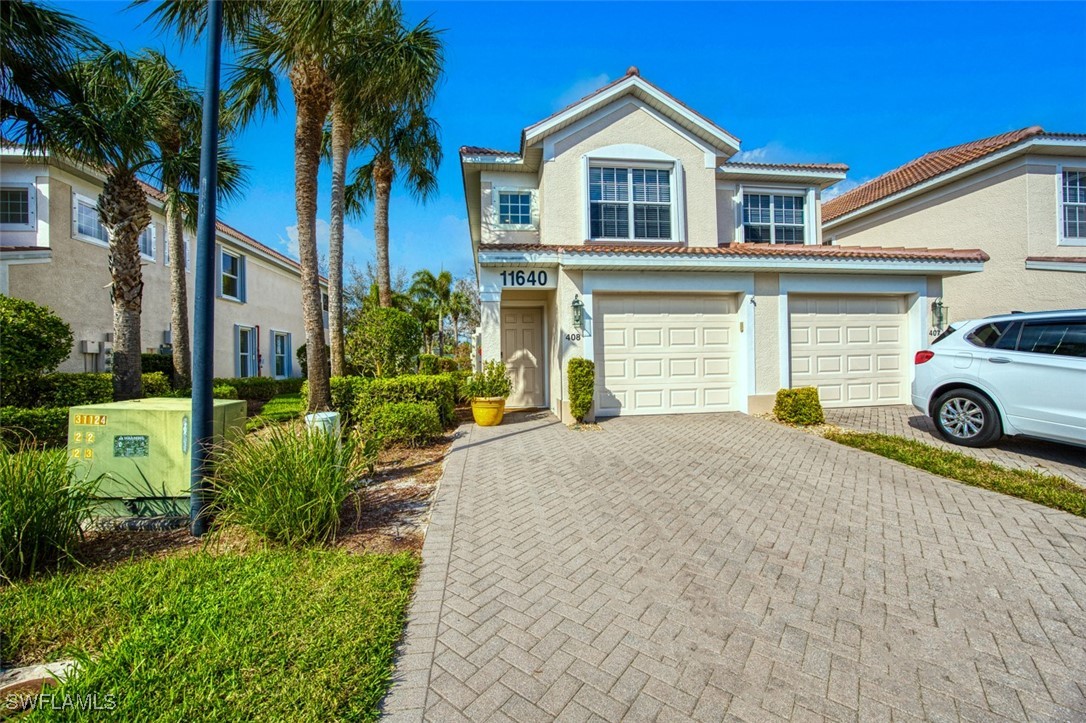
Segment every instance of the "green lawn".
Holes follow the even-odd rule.
[[[875,433],[831,432],[825,434],[827,439],[860,449],[970,485],[1017,497],[1080,516],[1086,517],[1086,490],[1063,477],[1048,475],[1028,470],[1009,469],[996,464],[982,461],[961,453],[940,449],[930,445],[900,437]]]
[[[285,422],[301,417],[303,412],[303,402],[301,392],[297,393],[277,395],[268,401],[257,416],[250,418],[247,423],[247,429],[251,431],[262,427],[268,424]]]
[[[118,709],[106,714],[120,720],[283,720],[376,720],[380,701],[389,686],[395,649],[419,565],[413,556],[356,555],[328,550],[292,551],[277,550],[246,555],[197,553],[129,563],[110,569],[63,574],[0,589],[0,616],[5,634],[0,637],[0,656],[7,664],[69,658],[87,659],[86,668],[58,694],[114,696]],[[89,720],[104,713],[38,710],[29,719]]]

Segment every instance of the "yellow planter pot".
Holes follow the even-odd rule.
[[[505,405],[505,398],[501,397],[489,397],[485,398],[472,398],[471,405],[474,421],[481,426],[495,426],[500,424],[503,418]]]

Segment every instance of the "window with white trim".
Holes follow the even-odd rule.
[[[188,238],[183,238],[183,244],[184,264],[186,271],[190,271],[190,242]],[[164,262],[166,266],[171,266],[171,252],[168,240],[164,247]]]
[[[156,234],[154,223],[150,223],[141,233],[139,237],[139,247],[141,255],[149,259],[154,260],[155,256]]]
[[[4,184],[0,189],[0,229],[7,230],[34,230],[36,223],[36,193],[33,184]]]
[[[96,206],[96,202],[88,197],[75,194],[73,204],[73,236],[82,240],[89,241],[93,243],[108,244],[109,238],[106,228],[101,224]]]
[[[801,244],[805,243],[805,197],[800,195],[757,193],[745,193],[743,200],[743,218],[744,240],[750,243]]]
[[[241,300],[242,296],[241,283],[241,257],[224,250],[221,255],[221,290],[222,296],[236,300]]]
[[[235,360],[235,377],[247,377],[256,376],[258,372],[258,362],[255,339],[255,328],[236,325],[235,345],[236,349]]]
[[[290,336],[288,333],[273,331],[272,336],[273,366],[273,375],[277,378],[284,378],[291,375],[290,340]]]
[[[673,239],[672,174],[670,169],[637,167],[591,166],[589,170],[590,239],[655,240],[669,240]]]
[[[498,190],[498,224],[502,226],[532,226],[532,195],[530,190],[502,191]]]
[[[1086,241],[1086,171],[1080,170],[1064,170],[1062,176],[1062,235],[1064,239],[1078,241]]]

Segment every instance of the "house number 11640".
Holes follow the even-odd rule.
[[[546,271],[532,271],[526,272],[522,270],[517,270],[513,271],[501,271],[502,286],[546,286],[548,276]]]

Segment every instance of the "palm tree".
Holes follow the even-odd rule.
[[[170,270],[171,282],[171,309],[172,349],[175,385],[180,388],[191,386],[191,351],[189,330],[184,229],[195,230],[199,180],[199,148],[202,120],[202,94],[188,85],[183,75],[160,52],[148,50],[137,61],[143,72],[164,74],[173,78],[166,101],[161,105],[162,115],[155,119],[153,137],[161,162],[161,180],[164,198],[168,252],[173,262]],[[225,142],[220,142],[218,149],[218,195],[222,198],[234,197],[240,192],[242,169]],[[222,130],[229,130],[228,114],[220,114]]]
[[[302,291],[302,306],[306,330],[309,412],[331,409],[328,355],[325,339],[319,263],[316,242],[317,182],[324,125],[332,105],[334,86],[328,69],[342,39],[336,32],[339,18],[362,12],[357,6],[368,7],[368,0],[339,0],[335,2],[310,2],[306,0],[236,0],[223,4],[224,38],[235,49],[237,65],[229,87],[241,122],[248,122],[258,114],[277,111],[280,80],[285,75],[290,82],[295,108],[295,194]],[[184,42],[199,35],[207,20],[207,4],[183,0],[162,0],[152,12],[160,26],[172,27]]]
[[[388,307],[391,303],[388,212],[392,184],[399,175],[411,195],[420,201],[425,201],[437,188],[436,173],[442,159],[438,123],[428,115],[425,105],[410,103],[373,109],[361,121],[360,132],[365,139],[364,146],[371,154],[370,161],[355,170],[352,181],[346,192],[346,203],[349,211],[359,208],[363,199],[374,201],[374,225],[381,305]]]
[[[162,159],[154,143],[156,119],[165,113],[174,88],[174,77],[155,64],[142,63],[119,51],[106,51],[79,62],[71,68],[72,79],[82,90],[74,102],[41,108],[38,114],[51,148],[79,162],[105,171],[106,179],[97,204],[98,217],[109,236],[110,291],[114,314],[113,371],[114,398],[118,400],[142,397],[141,370],[141,315],[143,286],[138,239],[151,220],[146,194],[139,176],[162,171]]]
[[[398,3],[380,2],[368,8],[356,7],[353,14],[344,13],[339,29],[342,40],[331,64],[331,73],[335,89],[331,111],[330,147],[332,175],[329,245],[329,329],[333,376],[341,376],[345,367],[343,325],[343,238],[347,165],[352,147],[359,142],[357,134],[361,119],[369,106],[386,106],[409,102],[429,102],[441,71],[441,44],[427,20],[409,30],[404,26],[401,8]]]
[[[48,131],[39,115],[49,107],[66,104],[78,98],[81,89],[69,72],[81,56],[104,50],[104,46],[71,15],[29,0],[4,0],[0,5],[0,121],[0,131],[5,139],[21,143],[32,155],[48,149]]]
[[[414,274],[410,292],[416,299],[428,301],[437,319],[438,355],[442,355],[444,351],[444,319],[450,314],[451,299],[453,288],[453,279],[451,273],[443,270],[436,276],[429,270],[423,269]]]
[[[468,294],[461,290],[455,290],[451,293],[448,309],[448,314],[452,323],[453,333],[453,345],[454,353],[460,342],[460,319],[469,319],[474,311],[474,306]]]

